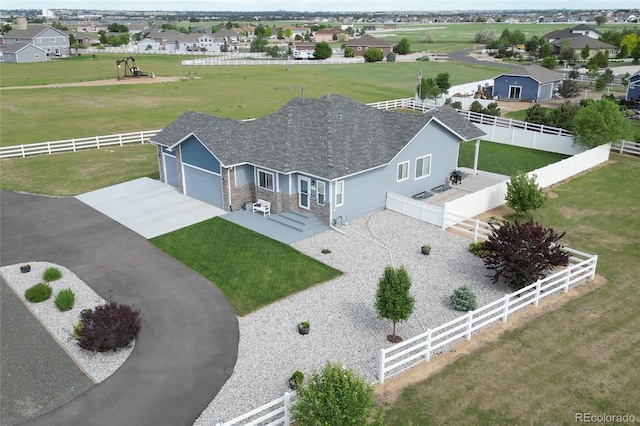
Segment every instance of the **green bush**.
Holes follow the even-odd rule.
[[[455,290],[451,297],[451,301],[454,309],[462,311],[470,311],[476,309],[476,297],[471,288],[465,285]]]
[[[43,279],[45,282],[49,282],[57,280],[61,278],[62,276],[60,270],[54,267],[50,267],[45,270],[45,271],[43,275]]]
[[[485,248],[484,241],[478,241],[470,244],[468,248],[470,252],[479,257],[483,259],[489,257],[490,253],[490,251]]]
[[[73,308],[75,300],[75,293],[70,289],[65,289],[58,292],[54,301],[55,306],[62,312],[68,311]]]
[[[47,284],[40,283],[33,286],[26,290],[25,294],[25,298],[29,301],[33,303],[38,303],[46,300],[50,298],[52,293],[51,287]]]

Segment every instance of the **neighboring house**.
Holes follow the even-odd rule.
[[[66,34],[75,36],[75,38],[77,43],[81,44],[84,46],[89,47],[95,44],[99,44],[99,35],[95,33],[79,32],[75,31],[71,31]]]
[[[31,44],[18,43],[16,44],[11,44],[2,46],[2,51],[4,62],[9,63],[47,62],[47,52]]]
[[[528,100],[534,102],[539,102],[553,97],[557,87],[564,78],[561,74],[538,65],[530,65],[526,66],[520,66],[511,71],[497,76],[494,80],[493,96],[501,99],[518,100]]]
[[[196,51],[201,51],[205,50],[209,52],[213,52],[217,53],[221,52],[221,46],[225,44],[225,41],[221,38],[215,37],[209,34],[199,33],[193,33],[189,34],[183,34],[175,41],[176,45],[174,50],[187,52]],[[168,42],[165,42],[165,49],[166,47]]]
[[[176,49],[176,41],[180,39],[184,34],[180,32],[175,30],[153,29],[148,35],[147,37],[152,39],[157,42],[159,46],[159,50],[165,50],[170,51]]]
[[[314,33],[314,41],[319,42],[348,41],[348,33],[339,27],[335,27],[331,28],[319,30]]]
[[[633,100],[640,101],[640,71],[638,71],[629,78],[629,83],[626,96],[626,100]]]
[[[561,39],[557,39],[549,43],[552,49],[553,53],[558,54],[564,44],[565,44],[574,49],[578,55],[585,46],[589,46],[590,57],[601,51],[608,51],[611,58],[619,52],[617,47],[589,37],[585,35],[575,35],[570,37]]]
[[[380,49],[383,53],[385,55],[392,51],[394,45],[382,39],[379,39],[370,35],[364,35],[362,37],[350,40],[346,43],[346,47],[352,47],[354,51],[356,56],[363,56],[367,49],[374,47]]]
[[[240,40],[240,34],[233,30],[224,28],[212,34],[214,37],[222,39],[227,43],[225,44],[232,45],[237,44]]]
[[[315,52],[315,43],[311,42],[294,42],[292,49],[294,59],[312,59]]]
[[[33,25],[25,29],[13,29],[7,32],[2,38],[4,45],[19,44],[32,45],[46,52],[46,56],[50,58],[56,57],[60,58],[69,57],[70,51],[69,37],[65,33],[50,26],[42,25]]]
[[[156,40],[147,37],[141,40],[137,43],[137,48],[139,53],[157,53],[160,49],[160,44]]]
[[[247,204],[262,199],[271,202],[271,214],[291,211],[311,212],[327,224],[345,223],[351,219],[385,207],[387,191],[410,196],[446,183],[452,171],[457,168],[460,142],[477,139],[486,134],[449,107],[419,115],[377,109],[333,93],[319,99],[294,98],[274,114],[248,121],[241,121],[190,111],[185,113],[152,138],[151,143],[156,144],[161,180],[178,188],[180,192],[229,211],[240,209]]]

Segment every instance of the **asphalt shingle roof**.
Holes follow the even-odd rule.
[[[294,98],[274,114],[248,121],[238,121],[212,115],[189,111],[170,124],[151,140],[155,143],[165,146],[174,146],[192,133],[226,166],[245,163],[253,164],[287,173],[299,171],[329,179],[334,179],[370,169],[390,162],[413,138],[421,129],[433,120],[451,131],[462,140],[476,139],[486,134],[477,127],[453,110],[449,108],[418,115],[376,109],[336,94],[332,94],[318,99],[308,99]]]
[[[508,72],[502,74],[498,77],[505,75],[518,75],[529,76],[538,82],[542,84],[557,81],[563,80],[564,79],[563,75],[558,73],[554,71],[538,65],[533,64],[533,65],[522,66],[514,67],[514,69]]]

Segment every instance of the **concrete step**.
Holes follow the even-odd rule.
[[[318,218],[312,215],[306,215],[295,212],[285,212],[283,213],[269,216],[268,219],[283,225],[301,232],[305,232],[312,229],[323,225]]]

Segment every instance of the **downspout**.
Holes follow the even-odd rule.
[[[232,201],[231,194],[230,175],[230,168],[227,168],[227,177],[228,191],[228,195],[229,211],[232,211]]]

